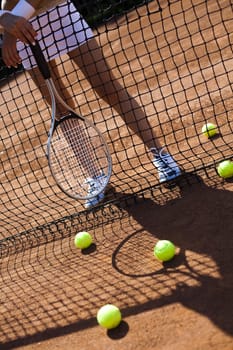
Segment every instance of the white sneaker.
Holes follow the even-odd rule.
[[[88,195],[93,196],[94,194],[94,197],[87,199],[84,205],[85,209],[89,209],[95,206],[101,202],[104,198],[105,195],[104,192],[99,193],[99,189],[100,186],[102,186],[102,182],[106,180],[106,176],[103,174],[93,178],[87,178],[85,182],[86,183],[89,185]],[[96,196],[95,197],[95,193],[98,193]]]
[[[173,158],[169,153],[163,154],[162,155],[163,149],[161,149],[159,153],[156,148],[152,148],[151,151],[153,153],[154,157],[152,161],[154,165],[157,169],[158,171],[160,184],[161,183],[177,178],[181,173],[181,171],[177,164]]]

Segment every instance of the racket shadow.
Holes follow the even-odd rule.
[[[168,275],[169,273],[174,272],[182,266],[188,267],[189,266],[185,250],[177,249],[176,255],[172,260],[165,262],[160,261],[153,256],[153,249],[147,249],[147,252],[144,254],[141,252],[146,250],[146,246],[148,242],[145,240],[145,246],[140,248],[139,256],[135,255],[135,250],[132,258],[132,249],[128,247],[138,241],[138,234],[143,235],[143,232],[134,232],[123,240],[117,248],[113,253],[112,258],[112,264],[115,269],[122,275],[134,278],[146,277],[164,274]],[[145,239],[144,235],[143,239]]]

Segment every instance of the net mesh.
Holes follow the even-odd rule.
[[[180,1],[94,1],[73,1],[75,5],[93,29],[94,37],[101,48],[112,73],[109,77],[110,84],[102,84],[103,75],[109,74],[98,55],[99,51],[88,44],[89,56],[85,50],[72,51],[72,55],[63,54],[50,63],[54,73],[54,80],[67,100],[77,112],[90,119],[101,130],[110,148],[113,162],[113,172],[110,184],[101,208],[149,189],[157,188],[166,197],[167,190],[160,188],[158,173],[152,162],[151,154],[143,141],[145,137],[152,139],[151,129],[155,130],[159,142],[167,148],[184,172],[194,172],[214,166],[222,160],[232,158],[232,136],[233,122],[231,117],[233,108],[232,87],[233,76],[232,53],[233,30],[231,1],[224,0],[212,1],[196,0]],[[82,202],[71,199],[61,192],[50,173],[45,153],[50,120],[49,94],[37,71],[30,73],[21,67],[17,69],[7,69],[1,61],[1,90],[0,111],[1,143],[0,156],[2,169],[0,187],[1,214],[0,237],[2,241],[2,249],[5,253],[6,246],[3,241],[27,233],[30,238],[37,232],[44,241],[48,231],[53,238],[54,223],[59,223],[58,236],[67,234],[67,227],[61,224],[69,218],[79,217],[77,225],[84,225],[89,219],[89,214],[85,210]],[[207,121],[216,124],[218,129],[218,135],[212,139],[205,138],[200,129]],[[118,88],[118,97],[112,89],[113,76]],[[145,117],[152,129],[143,128]],[[87,62],[86,57],[95,57],[91,65]],[[98,214],[97,210],[91,213],[93,221]],[[54,33],[53,44],[59,42]],[[136,127],[140,128],[140,135],[134,132]],[[122,101],[121,96],[127,96],[128,100]],[[17,246],[17,238],[13,239]]]

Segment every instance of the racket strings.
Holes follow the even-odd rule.
[[[101,134],[93,126],[86,122],[77,118],[68,118],[60,122],[54,131],[50,141],[49,161],[51,170],[57,182],[62,189],[64,191],[71,196],[77,198],[88,198],[93,197],[93,191],[91,191],[90,184],[92,179],[98,181],[98,187],[94,194],[96,195],[104,190],[109,178],[109,159],[108,150]]]

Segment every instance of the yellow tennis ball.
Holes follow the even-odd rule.
[[[88,232],[82,231],[83,232],[79,232],[75,235],[74,242],[76,248],[83,249],[88,248],[92,243],[92,237]]]
[[[207,137],[210,138],[216,135],[217,133],[217,126],[215,124],[211,123],[206,123],[208,124],[203,125],[202,129],[202,133]]]
[[[229,178],[233,177],[233,162],[230,160],[224,160],[218,165],[217,170],[218,174],[223,178]]]
[[[159,240],[155,246],[154,249],[154,254],[156,258],[162,261],[168,261],[172,259],[174,257],[175,253],[175,246],[171,241],[167,240]]]
[[[114,305],[110,304],[106,304],[100,308],[97,314],[97,320],[98,324],[104,328],[108,329],[112,329],[117,327],[120,323],[122,318],[121,313],[118,307]]]

